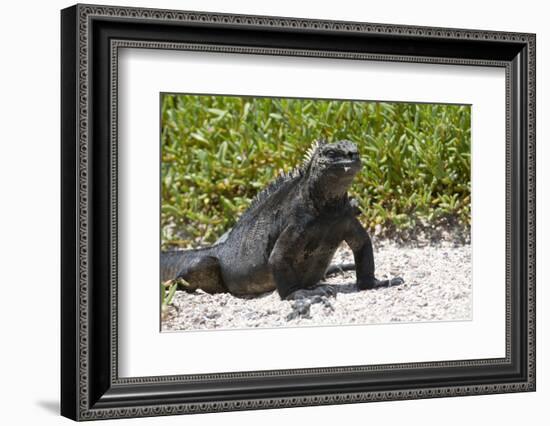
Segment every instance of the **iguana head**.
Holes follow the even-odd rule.
[[[342,140],[334,143],[318,142],[315,151],[311,157],[311,167],[319,173],[327,173],[343,177],[352,177],[361,169],[361,162],[357,147],[353,142],[346,140]]]
[[[333,143],[317,142],[308,155],[306,171],[312,184],[316,187],[315,192],[327,199],[338,197],[345,195],[354,178],[361,168],[361,161],[357,147],[353,142],[346,140],[342,140]]]

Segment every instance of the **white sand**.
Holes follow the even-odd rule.
[[[209,295],[203,292],[188,293],[184,291],[177,291],[171,304],[165,312],[162,330],[167,331],[208,329],[290,327],[294,326],[362,324],[402,322],[470,320],[472,311],[471,300],[472,288],[471,245],[446,242],[416,246],[404,246],[389,242],[376,242],[375,247],[376,277],[381,279],[399,276],[406,280],[403,285],[375,290],[359,291],[355,286],[355,271],[339,273],[328,278],[326,282],[334,285],[337,291],[336,297],[324,298],[321,302],[312,304],[308,315],[290,319],[286,319],[293,311],[292,307],[295,302],[281,301],[277,291],[249,299],[238,298],[228,294]],[[336,253],[332,263],[353,263],[353,255],[344,243]]]

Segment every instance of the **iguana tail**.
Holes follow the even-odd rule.
[[[211,255],[211,247],[185,250],[162,251],[160,257],[160,274],[161,282],[176,279],[179,273],[186,267],[198,261],[204,257]]]
[[[331,275],[332,275],[346,271],[355,270],[356,268],[355,264],[353,263],[344,263],[340,264],[333,264],[328,267],[325,272],[325,278]]]
[[[219,262],[216,254],[215,247],[208,247],[199,249],[167,252],[161,252],[160,261],[160,278],[162,283],[171,280],[182,279],[181,283],[187,291],[193,291],[197,289],[201,289],[209,293],[227,292],[222,280]]]

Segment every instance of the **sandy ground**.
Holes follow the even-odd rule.
[[[328,278],[326,282],[335,286],[337,292],[336,297],[322,298],[310,306],[306,314],[296,316],[295,302],[281,301],[276,291],[250,299],[237,298],[229,294],[210,295],[203,292],[188,293],[184,291],[177,291],[171,304],[163,314],[162,331],[217,329],[252,328],[388,323],[395,322],[443,321],[471,320],[472,296],[471,245],[448,242],[409,247],[384,241],[375,243],[376,274],[379,279],[401,276],[406,282],[402,285],[374,290],[359,291],[355,284],[355,271],[342,272]],[[336,253],[332,263],[353,263],[353,256],[347,245],[343,244]]]

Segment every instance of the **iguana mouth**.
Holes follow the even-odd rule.
[[[361,163],[359,159],[353,159],[351,160],[342,160],[331,163],[329,166],[331,169],[334,168],[344,169],[345,172],[348,172],[350,170],[356,170],[360,168],[361,164]]]

